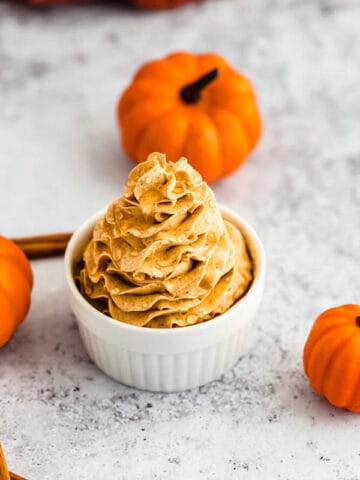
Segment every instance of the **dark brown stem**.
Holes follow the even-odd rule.
[[[183,101],[188,104],[192,104],[198,102],[201,97],[201,93],[204,88],[214,80],[218,77],[219,70],[216,68],[204,75],[194,82],[187,85],[182,88],[180,92],[180,96]]]
[[[357,316],[355,320],[358,327],[360,327],[360,316]]]

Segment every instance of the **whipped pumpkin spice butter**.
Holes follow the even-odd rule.
[[[176,162],[166,162],[165,155],[154,153],[131,171],[122,196],[111,203],[103,218],[99,220],[94,229],[93,237],[85,249],[82,266],[78,278],[81,292],[86,299],[99,310],[115,319],[132,325],[156,328],[168,328],[192,325],[208,320],[225,311],[246,292],[252,279],[252,266],[242,234],[233,224],[223,219],[212,191],[197,172],[182,158]]]

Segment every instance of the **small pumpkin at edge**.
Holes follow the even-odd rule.
[[[7,343],[17,328],[25,318],[29,310],[33,283],[33,273],[29,261],[21,249],[12,241],[0,235],[0,348]]]
[[[132,5],[139,8],[147,9],[151,10],[166,9],[170,9],[178,7],[187,3],[194,2],[198,2],[203,0],[118,0],[121,5],[123,3]],[[26,0],[33,6],[46,6],[57,5],[76,4],[89,3],[91,0]]]
[[[305,344],[303,355],[303,362],[305,373],[315,391],[322,395],[334,406],[347,409],[353,412],[360,413],[360,305],[348,304],[326,310],[316,319]]]
[[[211,53],[197,55],[187,52],[176,52],[160,60],[151,61],[142,66],[135,75],[133,80],[119,100],[117,112],[123,147],[130,158],[138,162],[144,161],[151,152],[158,151],[166,154],[168,159],[174,161],[183,156],[187,158],[194,168],[198,170],[207,182],[211,182],[234,171],[242,164],[259,140],[261,129],[261,120],[256,104],[255,93],[250,81],[242,74],[235,71],[221,56]]]

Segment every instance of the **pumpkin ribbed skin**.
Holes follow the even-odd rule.
[[[350,304],[329,309],[321,314],[316,320],[310,332],[305,345],[303,355],[304,370],[314,390],[325,397],[332,405],[355,412],[360,413],[360,305]]]
[[[215,54],[206,54],[196,55],[186,52],[177,52],[161,60],[151,61],[140,68],[129,87],[125,90],[118,104],[118,118],[121,129],[122,144],[129,157],[138,162],[144,161],[152,151],[164,152],[169,160],[174,161],[183,156],[187,158],[194,168],[200,172],[206,182],[211,182],[237,169],[244,161],[259,139],[261,128],[261,122],[252,85],[246,77],[232,69],[223,58]],[[199,100],[193,103],[186,103],[181,96],[181,92],[185,86],[191,84],[214,69],[218,71],[217,77],[202,90]]]
[[[30,306],[31,292],[33,284],[33,276],[30,264],[27,258],[23,252],[15,243],[4,237],[0,236],[0,348],[9,340],[16,329],[22,322],[26,316]]]

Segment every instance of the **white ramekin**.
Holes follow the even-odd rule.
[[[75,284],[73,275],[76,263],[81,259],[85,246],[90,239],[96,221],[105,213],[105,209],[98,212],[81,225],[73,235],[67,247],[65,255],[65,271],[68,294],[71,307],[75,314],[83,343],[90,357],[101,370],[114,379],[124,384],[144,390],[168,392],[185,390],[205,384],[221,376],[226,370],[234,365],[242,352],[243,343],[252,320],[260,303],[264,287],[265,267],[265,256],[262,244],[256,233],[250,225],[235,213],[220,205],[223,216],[233,222],[244,235],[254,267],[254,279],[248,292],[226,312],[209,321],[192,326],[174,329],[153,329],[129,325],[106,316],[90,305],[80,293]]]

